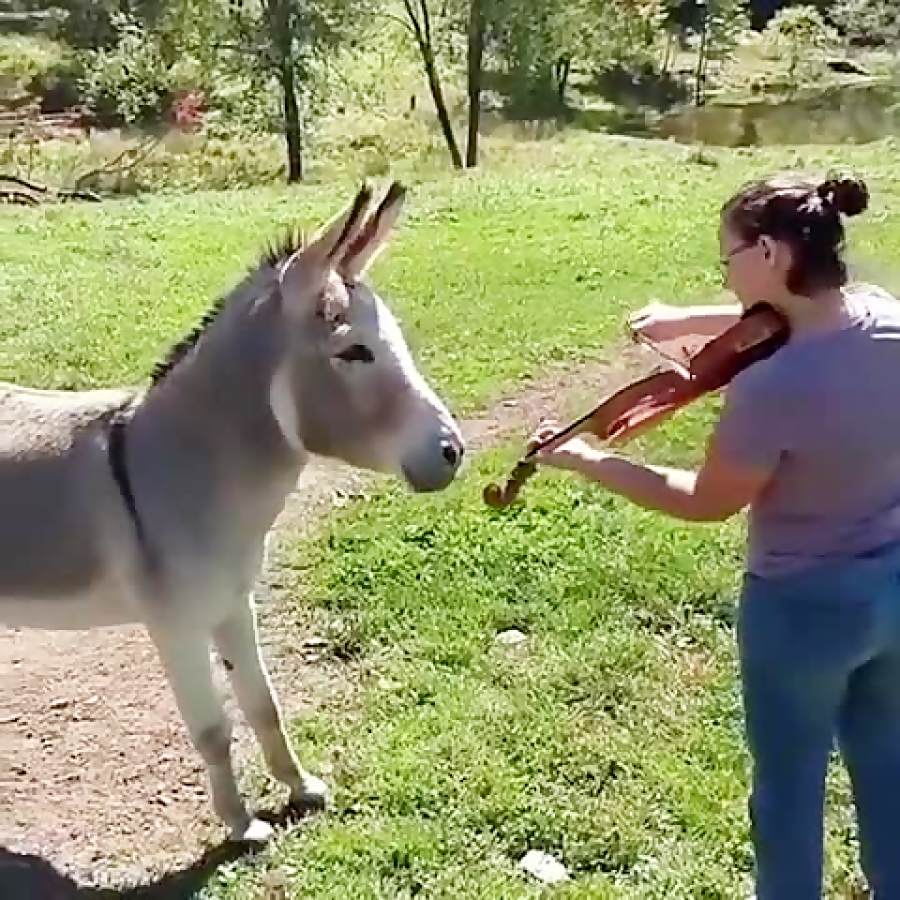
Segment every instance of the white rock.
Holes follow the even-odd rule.
[[[516,629],[511,629],[502,632],[497,635],[496,639],[498,643],[509,645],[517,645],[527,641],[527,635]]]
[[[565,866],[553,857],[539,850],[531,850],[520,860],[519,867],[541,881],[549,884],[561,882],[569,879],[569,875]]]

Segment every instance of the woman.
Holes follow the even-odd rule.
[[[721,208],[719,240],[726,283],[740,302],[735,307],[688,308],[654,306],[637,315],[636,328],[660,340],[703,331],[712,336],[735,322],[743,310],[763,300],[783,311],[791,325],[791,340],[773,356],[746,369],[727,388],[721,414],[698,472],[640,464],[593,448],[579,438],[536,458],[541,464],[573,471],[644,507],[693,522],[723,521],[749,506],[749,543],[738,629],[746,733],[754,768],[750,805],[758,900],[819,900],[822,891],[824,792],[827,766],[834,736],[851,776],[860,829],[863,865],[876,900],[900,900],[900,304],[876,287],[848,287],[842,217],[861,214],[869,203],[865,183],[847,178],[816,182],[786,175],[746,185]],[[532,440],[546,439],[557,426],[544,424]]]

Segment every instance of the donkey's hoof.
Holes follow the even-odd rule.
[[[253,846],[261,847],[265,845],[270,841],[274,834],[274,830],[272,826],[266,822],[260,819],[254,818],[244,830],[235,832],[235,837],[239,842]]]
[[[299,789],[292,792],[290,799],[290,808],[300,813],[306,813],[322,811],[326,809],[329,797],[329,789],[323,780],[311,775],[306,775]]]

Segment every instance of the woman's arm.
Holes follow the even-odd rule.
[[[592,481],[642,507],[687,521],[698,522],[716,522],[726,520],[751,504],[766,487],[774,471],[774,465],[750,465],[733,462],[721,451],[715,433],[708,445],[705,459],[700,469],[695,471],[643,464],[609,453],[597,450],[578,437],[548,454],[538,454],[537,459],[542,464],[574,472]],[[555,427],[546,426],[534,436],[538,441],[555,433]]]
[[[740,304],[701,305],[682,307],[667,304],[655,303],[635,312],[629,320],[629,328],[650,340],[659,342],[680,339],[691,335],[714,338],[738,322],[743,312]]]
[[[795,441],[794,429],[802,418],[797,415],[798,397],[780,369],[761,363],[732,382],[725,394],[725,401],[711,436],[706,443],[703,463],[697,471],[642,464],[594,448],[578,436],[558,447],[535,453],[537,463],[575,472],[638,505],[680,519],[697,522],[724,521],[754,503],[770,484],[783,458]],[[539,446],[559,432],[559,425],[546,421],[529,441],[529,447]],[[729,307],[718,307],[723,318],[733,314]],[[715,321],[714,314],[704,318],[708,322]]]

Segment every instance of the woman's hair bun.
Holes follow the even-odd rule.
[[[868,208],[869,200],[869,191],[864,181],[853,177],[837,175],[828,178],[819,185],[817,192],[822,200],[833,205],[838,212],[849,217],[861,214]]]

